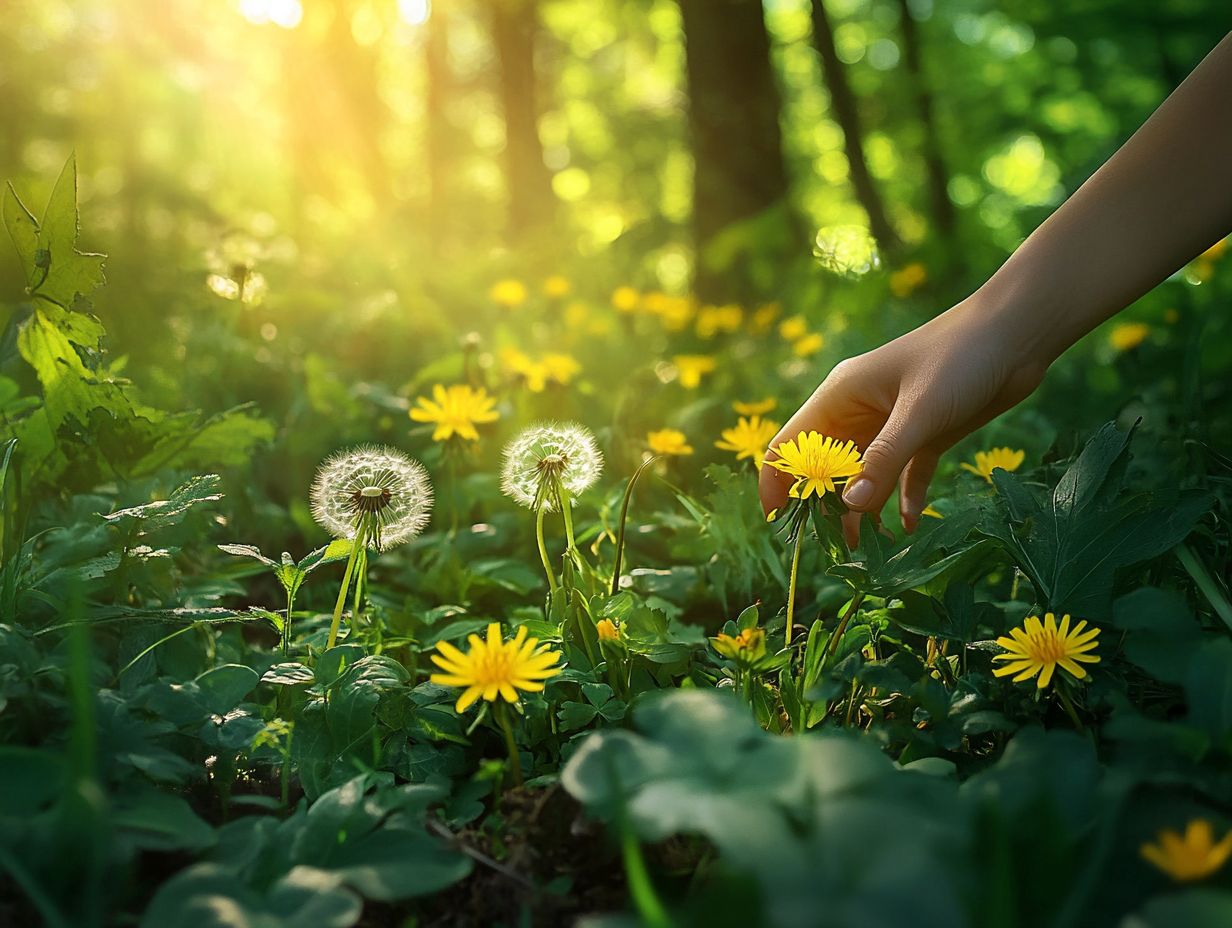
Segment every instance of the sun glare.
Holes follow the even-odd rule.
[[[304,14],[300,0],[240,0],[239,8],[242,15],[250,22],[257,25],[272,23],[285,29],[293,29],[299,25]]]
[[[430,16],[431,10],[431,0],[398,0],[398,10],[400,18],[408,25],[417,26],[426,23]]]

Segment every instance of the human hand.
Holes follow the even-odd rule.
[[[1022,317],[996,310],[977,295],[882,347],[839,363],[773,439],[767,458],[773,461],[777,444],[810,429],[840,440],[853,440],[863,450],[864,470],[848,482],[842,498],[852,513],[843,521],[848,544],[856,545],[860,512],[876,519],[898,482],[900,486],[899,508],[905,530],[913,533],[925,506],[928,488],[941,454],[966,435],[1028,396],[1038,386],[1051,360],[1037,346],[1042,341],[1023,331]],[[759,476],[761,502],[767,512],[784,504],[793,478],[769,466],[763,466]]]

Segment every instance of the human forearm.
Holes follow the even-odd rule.
[[[1080,337],[1142,295],[1232,228],[1232,38],[1227,36],[1119,151],[1034,233],[971,300],[990,313],[994,323],[1019,340],[1023,352],[1046,366]]]

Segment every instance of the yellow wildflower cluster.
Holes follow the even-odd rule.
[[[506,348],[501,351],[501,360],[507,371],[523,380],[528,390],[532,392],[543,392],[549,384],[567,385],[581,372],[581,366],[571,355],[555,352],[545,353],[536,359],[518,349]]]
[[[742,307],[736,304],[728,304],[721,306],[714,306],[710,305],[702,306],[698,311],[695,324],[695,330],[698,336],[704,339],[710,339],[719,334],[731,334],[739,331],[743,323],[744,313]]]
[[[802,315],[797,314],[783,320],[779,325],[779,333],[781,337],[792,345],[793,353],[800,357],[808,357],[817,353],[825,346],[824,336],[820,333],[811,331],[806,318]]]

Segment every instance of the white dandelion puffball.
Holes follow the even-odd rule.
[[[531,509],[541,506],[549,510],[557,509],[558,501],[555,493],[551,492],[548,482],[554,475],[564,490],[572,497],[578,496],[595,483],[602,472],[603,458],[592,433],[577,423],[548,423],[529,426],[505,446],[501,480],[502,491],[519,504]]]
[[[361,516],[371,516],[374,530],[368,541],[379,550],[396,546],[417,536],[428,523],[433,500],[431,483],[427,472],[421,464],[395,449],[381,446],[362,446],[337,452],[322,462],[312,485],[310,499],[314,519],[335,537],[353,539]]]

